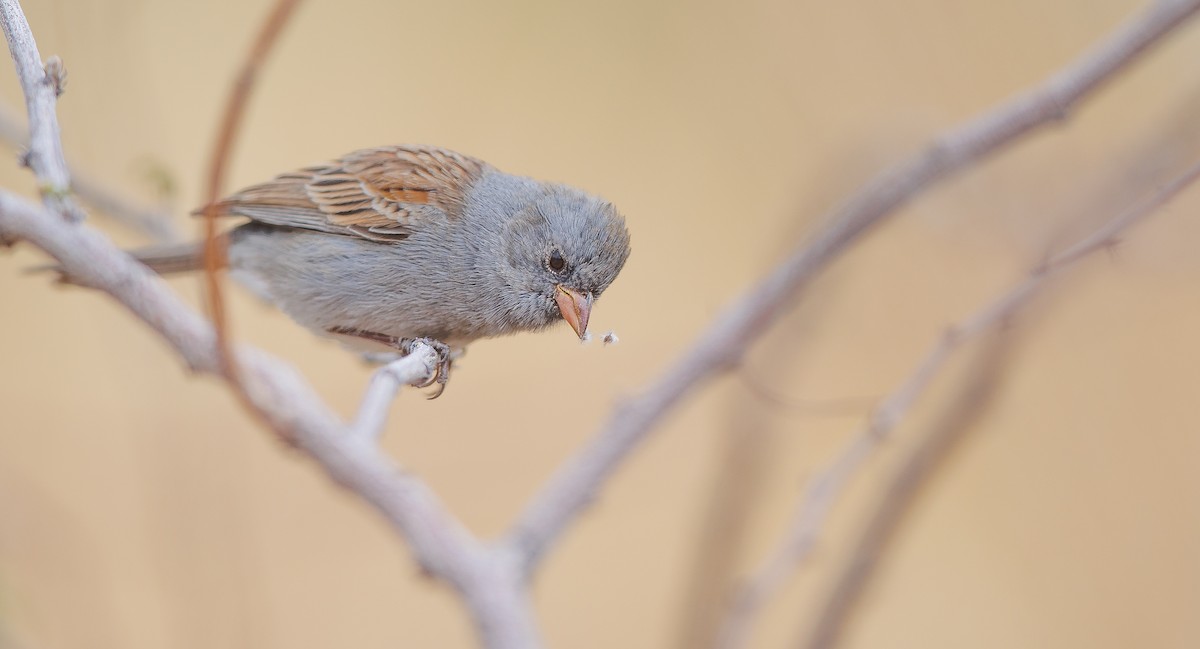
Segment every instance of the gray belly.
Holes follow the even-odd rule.
[[[446,268],[439,260],[453,259],[441,243],[416,235],[398,243],[386,244],[349,237],[301,231],[243,227],[235,231],[230,248],[230,260],[234,277],[306,327],[324,335],[335,329],[358,329],[396,338],[430,337],[458,347],[480,337],[498,334],[483,326],[476,313],[477,306],[461,296],[471,295],[475,280],[467,270]]]

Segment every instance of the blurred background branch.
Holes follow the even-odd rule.
[[[992,402],[1005,368],[1007,346],[1004,335],[998,335],[982,350],[941,417],[934,424],[882,489],[878,503],[868,517],[866,526],[853,543],[851,553],[829,593],[816,607],[816,625],[800,645],[804,649],[827,649],[837,645],[840,633],[867,585],[880,558],[920,490],[946,459],[949,453],[976,424]]]
[[[1048,286],[1049,280],[1090,254],[1117,245],[1126,230],[1155,213],[1200,176],[1200,163],[1196,163],[1157,191],[1033,269],[1028,276],[963,320],[950,327],[926,353],[911,374],[881,404],[862,428],[851,435],[848,442],[826,469],[813,478],[799,501],[788,532],[736,595],[725,618],[716,646],[720,649],[740,649],[747,646],[753,621],[763,607],[810,556],[822,532],[831,509],[862,470],[871,454],[885,442],[951,360],[956,351],[988,332],[1010,325],[1024,306]],[[829,631],[818,633],[823,638]]]
[[[1088,52],[1038,86],[937,137],[923,151],[889,169],[855,193],[823,221],[822,229],[714,320],[701,338],[650,387],[619,405],[587,446],[566,462],[540,490],[518,519],[508,540],[525,557],[526,571],[531,573],[547,550],[591,501],[609,476],[669,412],[703,383],[738,363],[743,354],[792,303],[811,280],[865,233],[894,214],[897,209],[928,188],[996,152],[1042,126],[1060,121],[1081,101],[1200,9],[1200,1],[1158,0]]]
[[[148,237],[153,241],[163,243],[179,241],[181,237],[177,222],[170,210],[164,207],[155,208],[143,206],[111,189],[74,165],[67,165],[67,172],[72,192],[84,202],[116,222]],[[0,105],[0,140],[17,150],[24,149],[30,142],[28,132],[8,106]]]

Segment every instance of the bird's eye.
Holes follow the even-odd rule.
[[[567,262],[558,251],[553,251],[547,261],[547,265],[553,272],[561,274],[567,270]]]

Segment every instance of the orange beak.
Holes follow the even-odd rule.
[[[556,285],[555,300],[564,318],[581,339],[586,335],[591,306],[593,302],[593,298],[590,292],[585,295],[561,285]]]

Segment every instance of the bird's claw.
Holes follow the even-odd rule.
[[[444,343],[430,338],[419,338],[406,341],[402,348],[406,355],[411,353],[416,343],[422,343],[430,346],[436,352],[436,363],[432,375],[429,380],[417,387],[424,388],[437,384],[437,389],[427,398],[431,400],[440,397],[443,393],[449,378],[453,358],[450,347]]]

